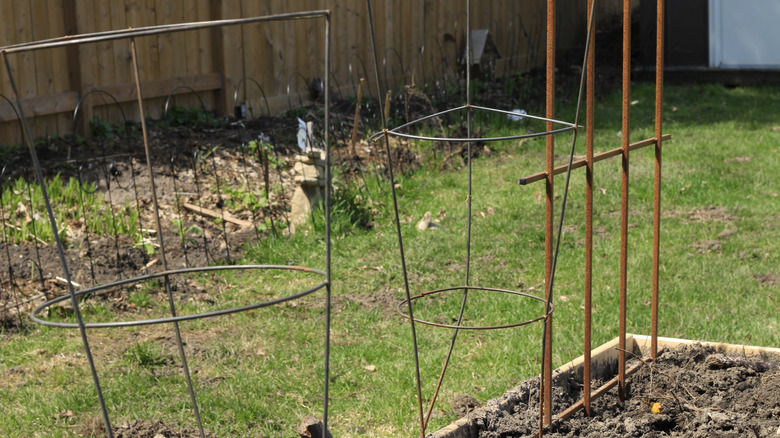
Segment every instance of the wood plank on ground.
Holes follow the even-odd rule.
[[[197,206],[193,204],[187,203],[183,203],[182,206],[186,209],[203,216],[215,219],[221,219],[228,222],[238,225],[242,227],[252,227],[253,223],[249,221],[239,219],[231,216],[227,214],[223,214],[219,212],[206,208]]]

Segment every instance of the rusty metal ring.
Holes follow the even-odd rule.
[[[409,315],[403,312],[401,308],[409,302],[422,298],[426,296],[449,291],[468,290],[478,290],[492,292],[497,292],[515,295],[526,298],[537,300],[544,304],[548,303],[545,299],[537,296],[522,292],[504,289],[473,286],[457,286],[439,289],[421,293],[406,300],[401,301],[396,308],[397,312],[406,319],[410,319]],[[549,312],[541,316],[520,322],[490,326],[463,326],[437,323],[417,318],[412,319],[419,323],[437,327],[462,330],[488,330],[501,329],[522,326],[543,320],[553,313],[555,307],[550,303],[549,308]]]

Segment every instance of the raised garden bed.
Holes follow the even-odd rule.
[[[628,335],[626,348],[631,354],[626,368],[636,365],[637,371],[627,378],[626,401],[620,404],[615,387],[592,402],[591,417],[586,417],[582,411],[562,420],[554,416],[552,425],[544,434],[549,437],[579,436],[584,437],[685,437],[734,436],[772,437],[780,436],[780,349],[663,338],[659,338],[658,345],[663,349],[655,363],[647,359],[650,343],[649,336]],[[538,436],[539,381],[537,377],[523,383],[437,432],[430,434],[428,438],[494,438]],[[553,372],[553,412],[559,414],[582,399],[582,357],[580,357]],[[617,338],[594,350],[592,356],[593,389],[598,388],[615,376],[617,367]]]

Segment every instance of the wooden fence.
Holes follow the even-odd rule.
[[[203,106],[221,113],[232,113],[238,83],[238,102],[247,99],[256,110],[265,107],[255,81],[262,86],[273,113],[298,104],[298,93],[307,93],[307,81],[323,75],[322,26],[313,21],[295,21],[186,32],[139,38],[137,44],[148,117],[160,118],[167,96],[175,89],[172,105]],[[374,77],[365,0],[127,0],[118,2],[78,0],[16,0],[0,2],[0,46],[75,34],[170,23],[226,19],[318,9],[332,10],[332,79],[343,95],[351,95],[360,76]],[[80,98],[84,98],[76,125],[82,130],[93,117],[113,123],[121,121],[122,111],[129,120],[137,120],[138,108],[135,99],[129,41],[117,41],[9,55],[9,60],[36,138],[73,133],[73,113]],[[378,50],[383,56],[379,72],[391,81],[422,82],[422,76],[451,74],[456,68],[456,60],[464,44],[465,0],[377,0],[373,2]],[[485,0],[477,3],[472,12],[473,27],[488,29],[502,57],[496,66],[499,74],[512,70],[521,71],[543,64],[545,0]],[[559,0],[559,48],[581,43],[585,30],[585,1]],[[19,144],[22,139],[16,116],[10,104],[0,96],[0,144]],[[0,93],[9,100],[14,100],[6,68],[0,74]],[[600,16],[620,11],[619,0],[603,0]],[[88,92],[102,89],[116,98],[118,105],[104,93]],[[376,83],[368,87],[376,95]]]

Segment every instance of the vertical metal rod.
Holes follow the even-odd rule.
[[[139,113],[142,130],[142,134],[150,181],[150,186],[155,216],[157,233],[160,247],[160,256],[164,271],[168,270],[163,233],[160,217],[154,177],[148,140],[148,136],[144,112],[140,73],[135,38],[130,38],[131,55],[134,72]],[[173,325],[183,369],[201,438],[206,438],[202,423],[183,345],[178,323],[174,321]],[[172,317],[176,317],[176,309],[171,289],[169,275],[164,275],[164,284]]]
[[[546,169],[545,234],[545,285],[549,286],[552,278],[554,185],[554,137],[549,134],[546,138]],[[555,114],[555,0],[547,0],[547,25],[546,58],[546,115],[547,119],[553,119]],[[553,332],[552,315],[548,315],[545,322],[545,329],[543,363],[541,379],[542,383],[540,406],[542,413],[541,425],[550,425],[552,417],[551,411],[552,397],[552,346]],[[546,131],[552,131],[554,127],[553,122],[546,122]],[[546,287],[547,293],[545,299],[549,301],[550,288]]]
[[[326,156],[325,176],[326,180],[325,201],[326,258],[326,297],[325,346],[325,356],[323,388],[324,396],[322,438],[329,436],[328,426],[330,352],[331,301],[331,256],[332,252],[331,229],[331,203],[332,189],[330,129],[330,35],[331,16],[329,12],[326,16],[325,37],[325,68],[324,91],[325,106],[324,123],[324,136]]]
[[[467,142],[467,167],[468,171],[467,208],[466,264],[465,283],[466,287],[470,285],[471,234],[472,228],[472,176],[473,172],[472,163],[472,141]],[[467,0],[466,13],[466,89],[467,98],[466,100],[467,118],[467,138],[471,138],[472,130],[473,114],[470,106],[471,102],[471,77],[470,73],[471,65],[472,50],[470,32],[471,27],[470,24],[470,0]],[[426,415],[424,424],[426,428],[431,415],[452,356],[457,338],[459,333],[459,329],[455,329],[443,364],[442,370],[428,408]],[[456,324],[459,327],[462,323],[468,298],[468,289],[463,289],[463,296]]]
[[[466,21],[466,78],[467,98],[466,102],[467,112],[467,137],[471,139],[473,114],[471,107],[471,73],[470,75],[471,66],[472,52],[470,31],[471,27],[471,22],[470,7],[471,1],[467,0]],[[467,144],[468,176],[467,211],[468,211],[467,226],[466,257],[466,263],[465,286],[470,285],[470,269],[471,247],[472,215],[472,144],[470,140]],[[467,297],[467,290],[464,290],[464,297],[458,323],[460,324]]]
[[[574,128],[571,141],[561,204],[561,211],[559,216],[558,225],[553,254],[551,260],[550,279],[546,287],[546,299],[545,314],[548,320],[551,314],[554,286],[554,282],[561,241],[563,236],[563,229],[574,157],[585,85],[586,71],[590,53],[587,49],[583,59],[574,120]],[[544,434],[544,402],[543,391],[540,391],[539,437]],[[595,7],[591,9],[585,46],[589,48],[594,26]],[[544,364],[541,376],[541,387],[552,386],[551,371],[550,376],[546,376]],[[548,328],[546,323],[543,330],[543,339],[548,341]],[[551,412],[551,399],[546,405]],[[544,349],[546,352],[548,342],[544,342]],[[547,420],[552,420],[550,415]]]
[[[591,364],[592,280],[593,217],[593,182],[594,170],[593,166],[594,142],[594,93],[595,71],[595,34],[591,34],[588,48],[588,58],[586,66],[587,81],[586,88],[586,197],[585,212],[586,216],[585,249],[584,327],[584,347],[583,380],[584,386],[583,391],[584,409],[587,416],[591,416]],[[594,7],[594,0],[588,0],[588,8],[591,12]],[[588,14],[595,21],[595,17],[592,12]],[[595,28],[595,22],[590,25]]]
[[[658,345],[658,330],[659,278],[660,246],[661,197],[662,119],[664,48],[664,24],[665,4],[664,0],[657,0],[657,25],[656,30],[657,34],[656,57],[655,138],[656,136],[655,153],[654,196],[653,231],[652,289],[651,312],[651,356],[654,361],[657,357]]]
[[[82,341],[100,406],[108,438],[113,438],[113,433],[101,387],[80,309],[78,300],[76,296],[64,250],[58,231],[57,223],[53,211],[40,164],[36,153],[31,130],[25,114],[20,95],[17,88],[7,53],[2,51],[10,83],[14,93],[23,129],[26,144],[31,157],[38,181],[40,185],[43,198],[56,244],[59,258],[61,264],[79,329]]]
[[[394,210],[396,230],[401,262],[406,299],[413,344],[413,351],[417,391],[417,403],[420,425],[420,438],[425,438],[425,421],[423,413],[423,406],[421,382],[419,358],[419,352],[417,342],[416,329],[405,257],[398,208],[397,194],[395,188],[394,175],[392,165],[388,165],[388,170]],[[373,20],[370,3],[370,0],[366,0],[367,11],[374,59],[374,70],[377,86],[380,87],[379,64]],[[380,100],[380,112],[384,135],[385,147],[388,163],[391,163],[391,156],[387,124],[387,119],[383,111],[381,99]],[[379,94],[381,97],[381,90]]]
[[[620,239],[619,311],[619,334],[618,375],[619,379],[618,390],[618,398],[622,403],[625,399],[626,325],[627,279],[628,237],[629,172],[630,107],[630,73],[631,15],[630,0],[623,0],[623,52],[622,77],[623,81],[622,88],[622,165]]]

